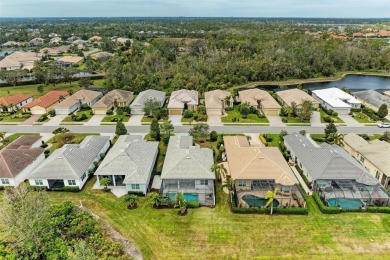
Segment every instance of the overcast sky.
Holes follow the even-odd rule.
[[[97,16],[101,17],[124,16],[148,16],[171,17],[184,16],[205,17],[317,17],[390,18],[390,0],[0,0],[0,17],[90,17]]]

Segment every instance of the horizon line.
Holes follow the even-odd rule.
[[[316,17],[294,16],[23,16],[19,16],[1,17],[0,15],[0,19],[25,19],[48,18],[52,19],[75,18],[244,18],[248,19],[259,18],[275,18],[296,19],[375,19],[390,20],[390,17],[333,17]]]

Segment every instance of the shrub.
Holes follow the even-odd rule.
[[[305,215],[309,214],[307,208],[296,208],[290,207],[292,208],[274,208],[273,211],[274,214],[293,215]],[[232,209],[234,213],[243,214],[270,214],[270,208],[254,208],[256,207],[250,208],[242,208],[232,207]]]
[[[119,107],[118,109],[117,107],[116,114],[119,115],[123,115],[124,113],[123,109]]]
[[[250,108],[247,106],[241,106],[240,109],[240,113],[244,119],[245,118],[246,118],[247,115],[250,114]]]
[[[288,119],[284,118],[282,118],[282,122],[285,123],[289,122],[288,121]]]
[[[377,213],[383,213],[390,214],[390,207],[368,207],[367,210],[368,212]]]
[[[56,116],[56,114],[55,110],[50,110],[48,113],[50,117],[52,117]]]
[[[52,132],[54,134],[65,133],[70,131],[68,129],[63,127],[60,127],[56,129]]]
[[[89,105],[85,103],[80,106],[80,111],[83,111],[91,109]]]
[[[337,117],[338,115],[338,113],[337,112],[333,112],[332,115],[332,116]]]
[[[193,117],[193,115],[192,111],[186,110],[183,112],[183,117],[185,118],[189,118]]]
[[[186,208],[199,208],[200,207],[200,203],[196,201],[192,201],[194,202],[187,202],[186,206],[188,207]]]
[[[167,146],[169,142],[170,136],[166,135],[165,134],[162,138],[163,143]]]
[[[360,134],[361,137],[365,140],[369,140],[370,139],[368,135],[369,134]]]
[[[63,186],[65,187],[59,188],[53,188],[50,190],[57,191],[73,192],[78,192],[80,191],[79,187]]]
[[[42,114],[44,115],[41,115],[37,121],[39,122],[43,122],[48,119],[48,118],[47,114]]]
[[[329,116],[328,115],[324,115],[323,118],[324,121],[328,123],[333,123],[334,120]]]
[[[115,113],[111,110],[110,110],[106,112],[106,115],[113,115]]]
[[[315,193],[314,191],[312,196],[317,204],[321,212],[325,214],[336,214],[341,213],[341,209],[337,207],[333,207],[325,206],[320,197],[316,192]]]
[[[211,130],[210,137],[210,141],[213,141],[211,142],[216,141],[217,141],[218,136],[217,132],[213,130],[212,132]]]

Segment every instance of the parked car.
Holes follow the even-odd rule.
[[[390,123],[382,123],[378,124],[378,127],[381,128],[390,128]]]

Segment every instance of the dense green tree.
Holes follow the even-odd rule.
[[[379,107],[378,112],[379,113],[377,113],[380,118],[385,118],[388,114],[388,108],[386,104],[383,104]]]
[[[149,100],[145,101],[143,110],[146,115],[150,117],[151,117],[157,114],[160,109],[161,105],[161,102],[155,99],[147,99]]]
[[[189,135],[193,136],[194,140],[203,141],[207,139],[209,135],[209,126],[206,124],[195,124],[189,131]]]
[[[150,128],[150,133],[149,133],[151,137],[152,138],[157,141],[159,141],[161,137],[160,132],[160,126],[158,120],[155,118],[154,118],[151,123]]]
[[[328,138],[331,134],[339,132],[338,131],[336,125],[334,123],[331,123],[327,124],[324,130],[326,140],[327,138],[328,140]]]
[[[117,122],[116,125],[116,129],[115,134],[118,135],[126,135],[128,132],[125,126],[122,122]]]

